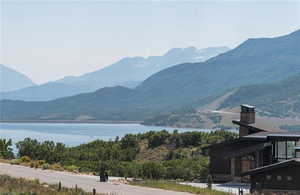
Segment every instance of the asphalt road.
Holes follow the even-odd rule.
[[[38,179],[42,182],[50,184],[56,184],[61,180],[62,185],[66,187],[73,187],[77,184],[78,187],[83,189],[86,191],[92,191],[94,187],[97,192],[106,193],[112,193],[115,195],[191,195],[190,193],[178,192],[169,191],[157,189],[141,187],[128,185],[124,184],[120,184],[109,182],[105,183],[99,182],[99,178],[95,176],[83,175],[47,170],[36,169],[22,166],[6,164],[4,163],[0,163],[0,174],[5,174],[9,175],[13,177],[31,179]]]

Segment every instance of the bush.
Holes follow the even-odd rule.
[[[46,163],[42,165],[42,168],[43,170],[50,169],[51,166],[47,163]]]
[[[37,165],[34,164],[36,163],[32,161],[30,163],[30,167],[33,168]]]
[[[61,168],[61,165],[57,163],[56,163],[52,165],[51,168],[52,169],[59,171],[63,171],[64,170],[62,166]]]
[[[151,162],[147,162],[142,165],[142,171],[143,175],[145,178],[156,179],[163,178],[165,176],[166,170],[164,166],[162,164],[158,163]]]
[[[23,156],[20,158],[21,162],[25,162],[26,163],[31,162],[31,158],[28,156]]]
[[[21,162],[21,160],[19,159],[12,159],[10,162],[11,165],[19,165]]]
[[[76,166],[72,165],[68,166],[63,167],[65,168],[65,170],[72,172],[76,172],[80,169]]]

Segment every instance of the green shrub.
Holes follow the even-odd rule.
[[[60,164],[56,163],[52,165],[51,164],[51,169],[59,171],[63,171],[64,169],[63,168]]]
[[[42,165],[42,168],[43,170],[50,169],[51,166],[47,163],[46,163]]]
[[[10,162],[10,164],[14,165],[18,165],[22,162],[21,161],[20,159],[12,159]]]
[[[65,170],[72,172],[74,172],[78,171],[79,168],[77,166],[71,165],[69,166],[65,166],[65,168],[64,166]]]

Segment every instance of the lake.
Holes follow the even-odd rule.
[[[49,140],[57,142],[61,142],[69,146],[74,146],[89,142],[94,140],[99,139],[105,140],[114,139],[118,136],[121,137],[129,133],[134,134],[146,132],[151,130],[156,131],[162,130],[164,129],[171,132],[175,129],[178,129],[179,132],[191,131],[195,131],[210,132],[211,130],[198,129],[182,128],[160,127],[154,126],[146,126],[138,124],[101,124],[75,123],[32,123],[0,123],[0,138],[11,139],[15,143],[22,140],[27,137],[33,138],[42,141]]]

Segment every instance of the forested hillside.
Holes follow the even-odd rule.
[[[298,74],[289,78],[269,84],[259,84],[240,87],[229,90],[221,95],[200,100],[199,102],[205,102],[205,104],[197,104],[201,106],[191,109],[183,109],[166,114],[160,115],[147,119],[143,124],[150,125],[184,127],[193,127],[202,128],[210,126],[211,127],[218,127],[218,125],[224,125],[220,120],[230,113],[223,113],[212,112],[215,110],[225,111],[239,110],[239,106],[246,103],[255,106],[259,116],[264,117],[266,121],[270,117],[283,119],[287,118],[291,120],[293,119],[297,120],[300,116],[300,74]],[[289,127],[287,122],[280,122],[278,125],[287,129],[293,129],[293,125]],[[210,110],[207,109],[206,104],[214,103],[215,101],[216,103],[215,107]],[[225,124],[231,126],[231,121],[227,120]],[[294,124],[299,126],[299,122]]]
[[[282,81],[270,84],[252,85],[239,88],[237,91],[230,96],[220,105],[219,109],[230,108],[234,107],[246,102],[257,107],[260,114],[272,117],[278,117],[282,118],[287,117],[300,117],[300,85],[299,87],[300,79],[300,74],[289,78]]]

